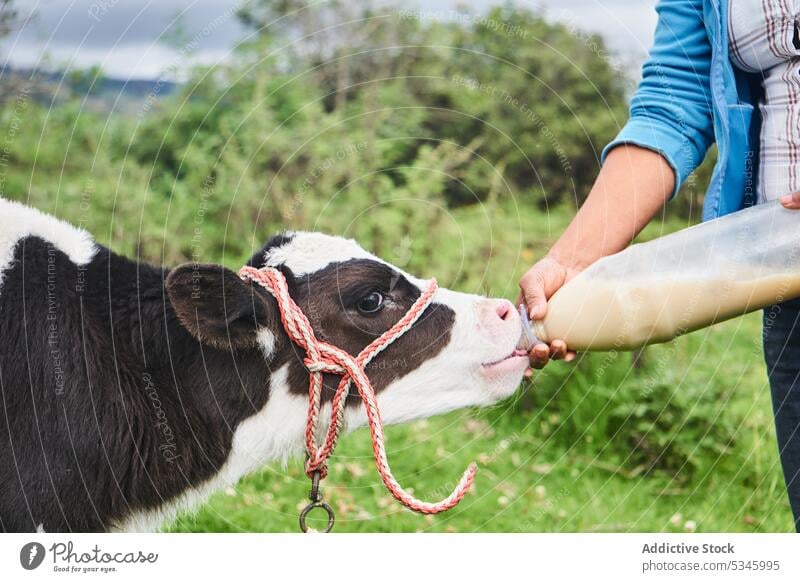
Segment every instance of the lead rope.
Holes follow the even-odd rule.
[[[383,350],[409,330],[433,300],[437,287],[435,279],[431,279],[427,288],[398,322],[366,347],[355,357],[328,343],[317,339],[308,319],[290,295],[285,277],[279,270],[269,267],[258,269],[246,266],[239,271],[240,277],[262,286],[276,299],[283,327],[293,342],[305,351],[304,365],[309,370],[309,403],[305,437],[307,453],[306,473],[313,483],[309,495],[311,502],[301,513],[300,520],[301,530],[307,531],[305,520],[311,509],[320,508],[328,513],[327,532],[333,527],[334,517],[332,508],[322,501],[318,483],[327,476],[327,462],[337,443],[344,420],[346,400],[351,384],[355,384],[364,405],[372,440],[372,447],[377,469],[386,488],[398,501],[411,510],[426,514],[436,514],[452,508],[461,501],[472,484],[477,470],[475,463],[470,464],[449,496],[438,502],[421,501],[403,489],[393,476],[386,453],[383,425],[374,390],[365,372],[366,365]],[[322,373],[340,375],[341,379],[332,399],[331,418],[321,446],[316,442],[321,409]]]

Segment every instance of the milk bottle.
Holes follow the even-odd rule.
[[[777,201],[760,205],[641,244],[636,244],[619,253],[601,259],[567,283],[550,298],[545,318],[523,325],[530,343],[563,339],[571,350],[629,350],[647,344],[664,342],[681,335],[769,305],[800,296],[800,211],[786,210]]]

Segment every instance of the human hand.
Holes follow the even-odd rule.
[[[523,275],[520,281],[521,293],[517,303],[524,303],[531,319],[538,320],[544,318],[547,310],[547,301],[562,285],[577,274],[578,270],[567,267],[554,258],[548,256],[539,261]],[[555,339],[548,344],[543,342],[532,347],[529,353],[531,368],[541,369],[551,360],[559,360],[572,361],[576,356],[575,352],[569,350],[565,342],[560,339]]]

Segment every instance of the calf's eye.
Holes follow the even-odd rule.
[[[377,291],[373,291],[360,299],[357,305],[357,309],[364,314],[373,314],[379,311],[383,306],[385,300],[384,295]]]

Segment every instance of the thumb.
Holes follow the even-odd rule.
[[[783,206],[788,209],[800,209],[800,192],[793,192],[795,193],[788,194],[781,197],[780,201]]]
[[[547,309],[547,300],[545,292],[545,286],[544,277],[541,272],[530,272],[524,276],[520,282],[520,286],[523,298],[528,314],[531,319],[541,319],[545,316]]]

